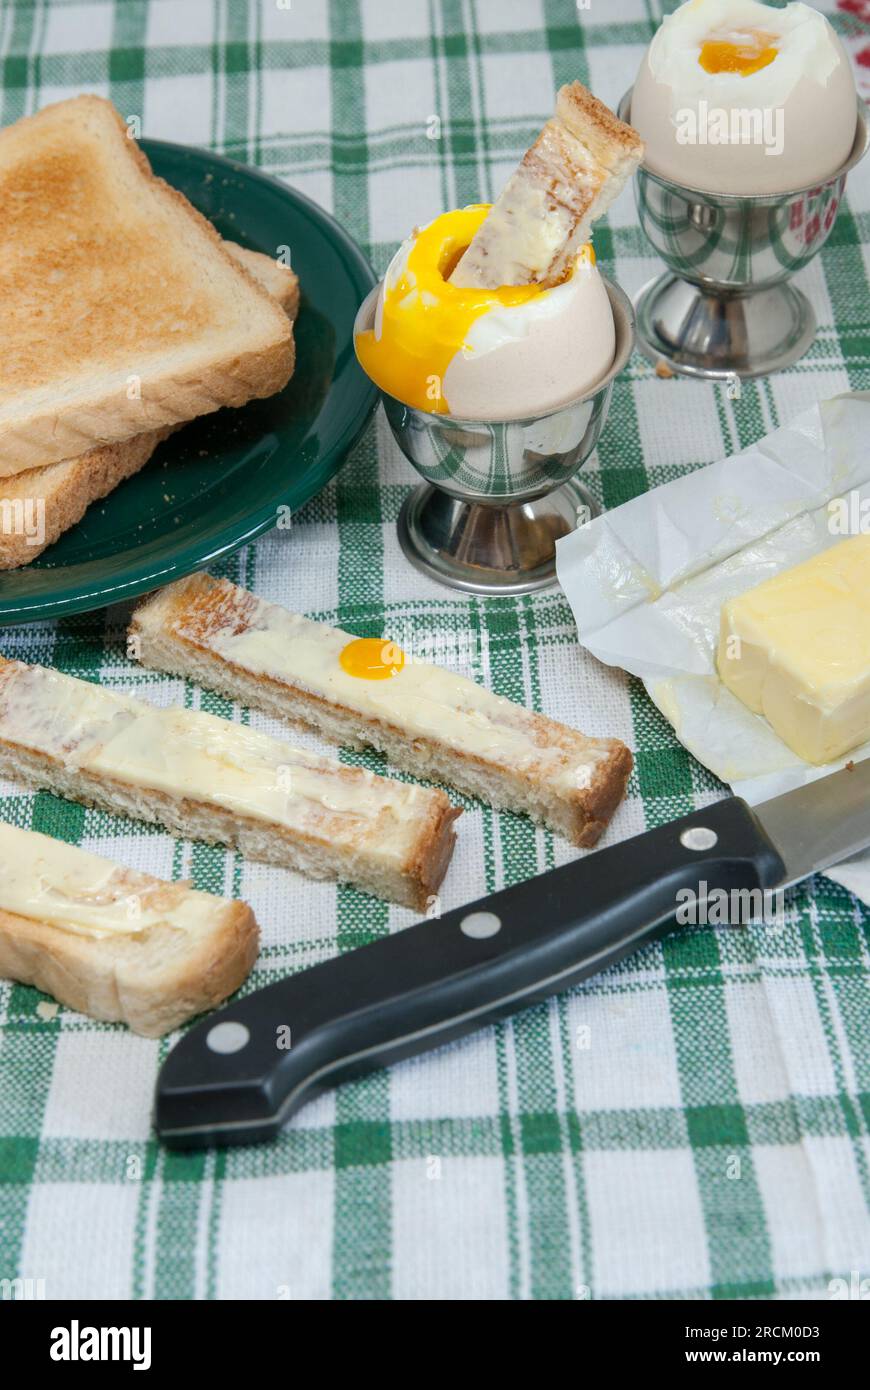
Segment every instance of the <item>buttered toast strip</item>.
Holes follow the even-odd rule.
[[[114,442],[281,390],[293,368],[292,332],[281,308],[225,248],[215,230],[181,194],[156,177],[117,111],[104,99],[89,94],[53,105],[0,131],[0,301],[3,305],[0,362],[0,477],[76,456],[97,445]]]
[[[592,223],[605,213],[639,163],[645,146],[632,127],[622,122],[578,81],[560,88],[554,117],[548,121],[487,216],[450,278],[456,286],[496,288],[503,285],[556,284],[563,278],[583,245],[589,240]]]
[[[424,911],[440,883],[454,846],[452,823],[458,814],[442,792],[399,783],[303,750],[250,729],[204,713],[177,708],[162,709],[54,671],[0,658],[0,771],[81,802],[162,825],[178,835],[236,847],[248,858],[299,870],[314,877],[347,881],[384,898]]]
[[[139,1034],[156,1038],[226,998],[248,975],[258,954],[259,932],[251,909],[245,904],[139,873],[47,836],[0,822],[0,976],[37,987],[67,1006],[102,1021],[122,1021]]]
[[[393,764],[419,776],[440,779],[497,807],[525,812],[582,846],[595,844],[624,792],[632,764],[631,752],[618,740],[592,738],[517,705],[448,670],[411,660],[382,639],[361,639],[290,612],[229,583],[198,574],[175,584],[144,601],[134,614],[130,630],[134,650],[145,665],[186,675],[277,717],[309,726],[336,743],[355,746],[368,744],[385,752]]]
[[[160,430],[89,450],[81,456],[0,479],[0,571],[32,563],[42,552],[82,518],[90,505],[105,496],[144,467],[169,430]],[[225,241],[225,249],[269,290],[292,320],[299,308],[299,282],[294,273],[268,256]]]

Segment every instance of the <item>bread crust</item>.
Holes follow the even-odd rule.
[[[123,1022],[139,1035],[155,1038],[168,1033],[190,1018],[221,1003],[241,985],[252,969],[259,951],[259,930],[252,910],[244,901],[219,905],[216,900],[215,922],[209,933],[192,940],[180,963],[175,954],[164,969],[142,971],[138,957],[158,947],[160,935],[173,932],[172,927],[154,927],[135,935],[98,940],[0,910],[0,977],[31,985],[71,1008],[103,1022]]]
[[[561,87],[557,95],[556,114],[575,135],[583,141],[597,159],[609,169],[613,167],[626,156],[639,163],[645,146],[636,130],[622,120],[578,80]]]
[[[392,764],[417,776],[439,779],[497,807],[523,812],[554,829],[581,848],[595,845],[624,795],[633,764],[631,751],[619,740],[587,739],[556,721],[517,706],[517,714],[539,745],[575,752],[578,739],[608,755],[594,764],[587,784],[557,796],[533,776],[518,769],[496,768],[491,760],[471,752],[454,750],[434,739],[410,734],[395,722],[369,718],[292,681],[246,671],[187,634],[176,631],[176,624],[201,621],[206,633],[212,612],[218,611],[243,631],[246,591],[199,573],[144,599],[134,612],[129,631],[136,640],[140,662],[152,668],[188,676],[287,723],[314,731],[338,745],[361,747],[369,745],[386,754]]]
[[[2,430],[0,478],[78,456],[94,447],[182,423],[229,406],[240,407],[252,399],[273,396],[289,382],[294,366],[293,340],[289,338],[259,351],[238,353],[205,370],[169,375],[161,380],[152,380],[140,399],[130,401],[123,386],[58,413],[32,417],[18,425],[8,426]]]
[[[300,305],[300,287],[297,275],[288,267],[262,252],[258,252],[226,240],[224,246],[231,256],[281,305],[291,322],[295,322]]]
[[[8,533],[0,525],[0,570],[7,570],[30,564],[64,533],[81,520],[90,505],[108,495],[118,486],[143,468],[169,430],[138,436],[118,444],[103,446],[77,458],[18,474],[5,487],[0,481],[0,507],[14,505],[19,501],[44,504],[44,539],[37,543],[22,532]]]
[[[154,176],[147,158],[131,138],[119,114],[110,103],[96,96],[82,96],[46,109],[10,128],[20,135],[44,119],[46,111],[57,113],[62,106],[69,125],[80,115],[98,114],[116,140],[117,159],[131,160],[150,190],[183,215],[184,224],[195,230],[214,272],[215,262],[231,273],[229,283],[243,281],[245,293],[259,301],[257,325],[246,332],[246,341],[228,351],[224,345],[207,348],[208,334],[203,337],[203,349],[191,363],[174,362],[167,346],[167,361],[161,369],[152,363],[141,379],[141,395],[131,397],[128,388],[129,371],[124,372],[122,381],[113,363],[102,376],[95,374],[91,389],[82,384],[69,396],[59,391],[55,408],[46,401],[0,418],[0,477],[75,457],[98,445],[111,443],[188,420],[228,405],[239,406],[254,398],[271,396],[286,384],[293,370],[293,336],[285,315],[251,272],[228,252],[217,232],[180,192]]]

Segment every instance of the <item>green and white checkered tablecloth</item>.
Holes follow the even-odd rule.
[[[824,1296],[833,1275],[870,1274],[870,1048],[867,1035],[868,909],[824,878],[794,891],[783,931],[685,929],[583,987],[454,1046],[340,1090],[307,1108],[273,1145],[187,1156],[162,1151],[148,1129],[154,1075],[169,1047],[49,1006],[33,989],[0,983],[0,1278],[44,1279],[48,1298],[580,1298]],[[550,111],[556,86],[578,76],[613,105],[631,81],[662,7],[641,0],[0,0],[0,123],[86,89],[110,95],[124,114],[141,114],[146,134],[210,147],[279,175],[332,210],[382,268],[408,228],[447,207],[492,196]],[[637,769],[608,839],[650,828],[720,795],[722,788],[683,750],[637,684],[583,655],[562,594],[482,601],[438,588],[411,571],[398,554],[394,521],[413,478],[378,418],[334,483],[295,520],[223,564],[221,573],[289,606],[360,632],[388,632],[463,668],[495,689],[593,733],[619,735],[637,751]],[[723,388],[658,378],[637,355],[615,388],[609,424],[587,478],[606,507],[750,443],[814,399],[870,384],[870,162],[849,179],[848,197],[827,247],[801,278],[821,323],[814,349],[790,372],[746,386],[736,401]],[[410,915],[345,888],[317,884],[1,782],[0,815],[143,868],[249,899],[263,927],[263,950],[249,989],[408,924]],[[122,610],[0,632],[3,653],[276,730],[277,726],[185,683],[142,672],[126,659]],[[446,908],[565,861],[574,851],[522,819],[468,803],[444,897]],[[632,295],[656,271],[627,191],[595,234],[599,261]],[[861,3],[850,3],[834,21],[854,53],[870,47]]]

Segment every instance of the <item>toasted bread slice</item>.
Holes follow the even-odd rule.
[[[4,303],[0,338],[0,477],[80,455],[95,445],[123,440],[278,391],[288,381],[293,365],[292,333],[285,314],[261,285],[225,249],[215,229],[175,190],[156,177],[113,106],[99,97],[85,96],[56,104],[0,132],[0,302]]]
[[[279,303],[293,323],[298,315],[300,292],[298,277],[290,267],[263,253],[251,250],[229,241],[224,241],[224,247],[236,261],[256,279]]]
[[[158,431],[111,445],[100,446],[76,458],[17,474],[0,482],[0,571],[27,565],[82,519],[90,504],[105,497],[144,466],[168,431]],[[226,249],[277,298],[292,322],[299,306],[299,283],[294,273],[268,256],[227,242]]]
[[[578,81],[560,88],[554,117],[548,121],[487,216],[450,277],[458,287],[494,287],[535,283],[553,286],[563,279],[582,246],[589,240],[592,224],[607,210],[641,160],[645,145],[632,127],[622,122]]]
[[[0,481],[0,571],[14,569],[31,563],[65,532],[80,521],[91,504],[107,496],[122,482],[142,469],[169,431],[164,430],[138,436],[124,442],[92,449],[78,458],[31,470]]]
[[[259,930],[250,906],[192,889],[189,884],[168,882],[131,870],[47,836],[0,822],[0,977],[35,986],[67,1006],[99,1020],[124,1022],[135,1032],[148,1037],[160,1037],[193,1016],[220,1003],[244,981],[258,957]]]
[[[428,907],[445,873],[456,838],[451,826],[458,813],[442,792],[393,781],[309,752],[214,716],[181,708],[162,709],[54,671],[0,658],[0,771],[87,804],[163,825],[177,835],[237,847],[245,856],[322,878],[350,882],[376,895],[422,911]]]
[[[351,746],[370,745],[386,753],[393,764],[416,775],[444,781],[496,807],[524,812],[583,847],[595,844],[624,793],[632,765],[631,753],[619,740],[592,738],[511,702],[450,671],[408,658],[384,641],[386,668],[375,650],[378,680],[351,674],[342,663],[342,653],[355,639],[349,634],[292,613],[226,581],[195,574],[147,598],[134,613],[130,629],[131,651],[147,666],[188,676],[273,716],[312,728],[334,742]],[[368,658],[363,648],[358,669],[365,670]]]

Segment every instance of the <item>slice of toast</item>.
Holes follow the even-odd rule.
[[[107,496],[122,482],[142,469],[170,430],[160,430],[115,444],[98,447],[77,458],[0,479],[0,571],[14,569],[31,563],[65,532],[80,521],[91,504]]]
[[[0,772],[84,803],[162,825],[174,834],[237,848],[248,858],[302,871],[313,877],[352,883],[380,897],[423,911],[430,907],[447,867],[456,838],[451,825],[459,813],[442,791],[401,783],[309,752],[209,714],[178,708],[162,709],[54,671],[0,658]]]
[[[119,441],[278,391],[289,378],[293,365],[292,336],[286,316],[265,289],[227,252],[214,228],[178,192],[156,177],[112,104],[95,96],[83,96],[48,107],[0,132],[0,296],[4,308],[0,336],[0,477],[77,456],[95,445]]]
[[[298,277],[292,269],[271,256],[241,246],[229,241],[223,241],[223,247],[281,305],[291,322],[295,321],[299,310],[300,290]]]
[[[168,431],[163,430],[94,449],[76,458],[0,479],[0,571],[30,564],[49,546],[81,519],[91,504],[109,495],[119,484],[143,468]],[[224,246],[278,300],[292,322],[299,310],[299,282],[294,273],[268,256],[227,242]]]
[[[0,977],[35,986],[67,1006],[101,1021],[126,1023],[133,1031],[147,1037],[159,1037],[202,1011],[214,1007],[239,987],[251,970],[258,954],[259,930],[250,906],[134,871],[38,833],[0,822]]]
[[[577,80],[559,90],[555,113],[524,157],[458,263],[450,279],[456,286],[496,288],[503,285],[557,284],[565,277],[573,260],[590,237],[592,223],[605,213],[641,160],[645,145],[632,127],[622,122]]]
[[[184,675],[276,717],[312,728],[333,742],[350,746],[370,745],[386,753],[392,764],[419,776],[441,780],[496,807],[524,812],[583,847],[595,844],[624,794],[633,756],[620,740],[592,738],[496,695],[452,671],[407,658],[384,640],[387,665],[374,680],[349,673],[340,657],[355,639],[349,634],[292,613],[224,580],[200,574],[180,581],[144,600],[134,613],[130,628],[130,650],[147,666]]]

